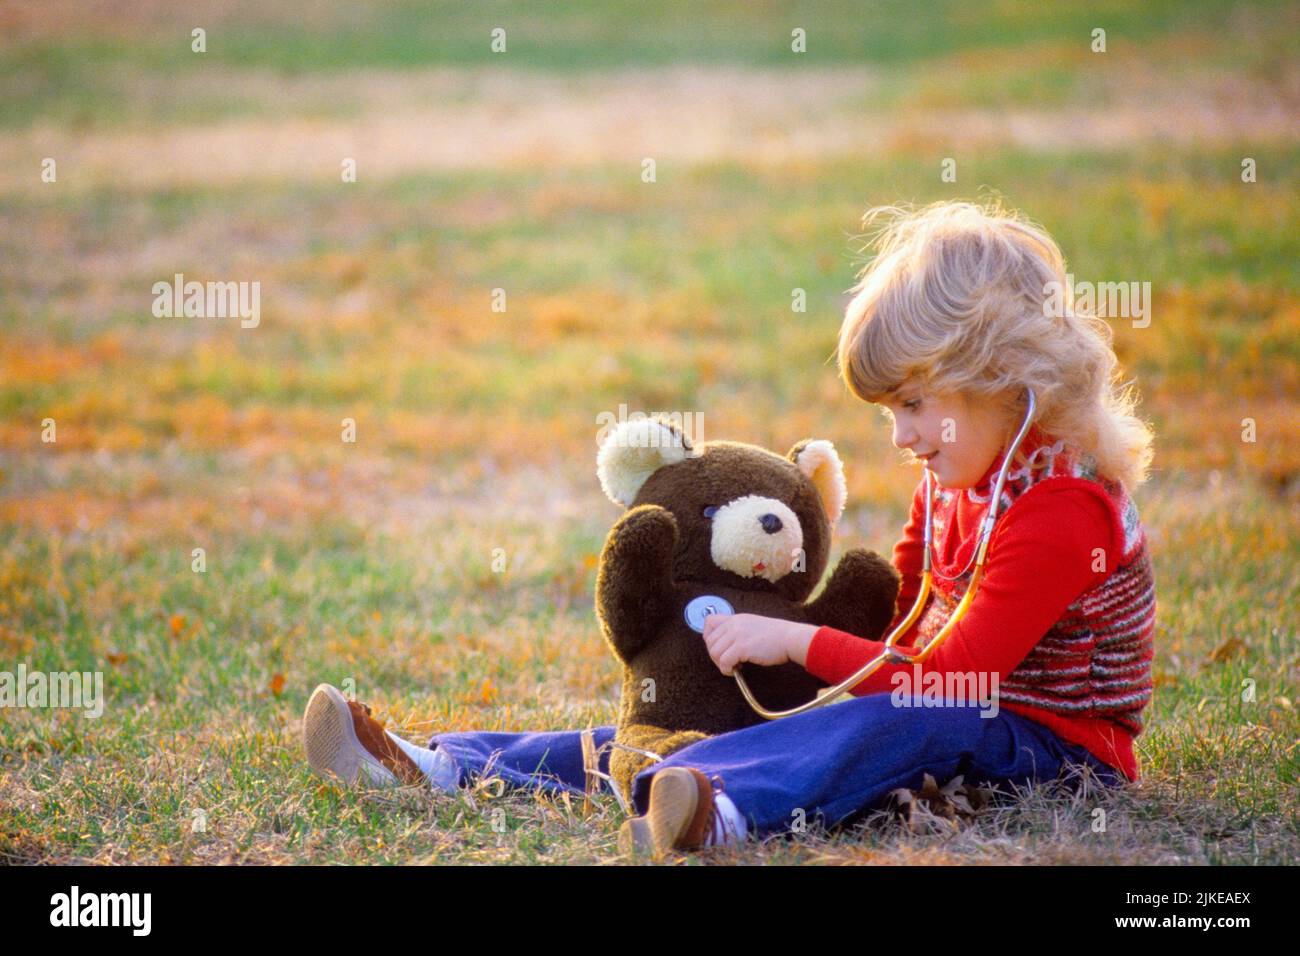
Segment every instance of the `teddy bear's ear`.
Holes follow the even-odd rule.
[[[629,507],[646,481],[659,468],[674,464],[698,454],[687,435],[670,422],[656,418],[623,421],[609,433],[600,446],[597,459],[597,474],[603,490],[611,501]]]
[[[789,452],[788,457],[812,482],[820,494],[830,525],[834,526],[842,514],[846,503],[847,491],[842,462],[831,441],[819,439],[814,440],[806,439],[796,444]]]

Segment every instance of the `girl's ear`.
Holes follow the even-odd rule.
[[[806,439],[793,446],[787,457],[810,479],[820,495],[829,523],[833,527],[842,515],[846,503],[847,491],[842,462],[831,441],[819,439]]]
[[[689,438],[671,422],[656,418],[623,421],[607,435],[600,447],[597,460],[597,474],[603,490],[613,502],[629,507],[648,478],[660,468],[677,463],[697,454]]]

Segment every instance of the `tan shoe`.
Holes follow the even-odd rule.
[[[423,785],[428,782],[414,761],[393,742],[365,704],[347,700],[339,690],[323,682],[313,691],[305,709],[302,728],[304,745],[309,763],[319,774],[335,774],[348,784],[356,784],[364,772],[367,782],[375,786]]]
[[[673,850],[689,851],[703,848],[711,835],[715,845],[723,843],[727,836],[724,819],[714,800],[712,784],[703,773],[693,768],[670,767],[656,773],[652,778],[647,814],[624,821],[619,834],[619,849],[622,854],[649,853],[657,860]]]

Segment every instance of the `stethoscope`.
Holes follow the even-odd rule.
[[[739,664],[733,671],[738,686],[751,707],[764,718],[775,719],[795,715],[829,703],[846,693],[887,663],[920,663],[927,659],[947,638],[968,610],[978,590],[1006,479],[1011,465],[1033,420],[1037,402],[1032,388],[1025,387],[1028,403],[1024,419],[1000,468],[987,515],[983,521],[977,546],[972,557],[974,568],[970,582],[960,602],[944,626],[921,648],[897,646],[896,641],[909,630],[922,613],[930,593],[933,572],[932,566],[933,516],[933,475],[928,465],[924,468],[925,497],[924,547],[921,585],[911,610],[886,638],[881,652],[852,675],[805,704],[783,711],[768,710],[757,701],[743,677]],[[722,598],[708,596],[694,599],[686,610],[687,621],[694,627],[692,606],[702,634],[704,616],[710,613],[731,613],[729,606]],[[969,561],[967,567],[952,578],[960,578],[971,567]],[[720,600],[727,608],[716,605]]]

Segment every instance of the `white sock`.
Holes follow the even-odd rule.
[[[747,837],[747,824],[745,819],[731,799],[724,793],[714,793],[714,801],[723,818],[725,833],[721,841],[717,840],[711,828],[706,836],[704,845],[709,846],[714,845],[739,843],[744,841]]]
[[[386,730],[386,734],[415,762],[434,788],[450,792],[457,791],[458,772],[454,762],[442,749],[429,749],[410,743]]]

